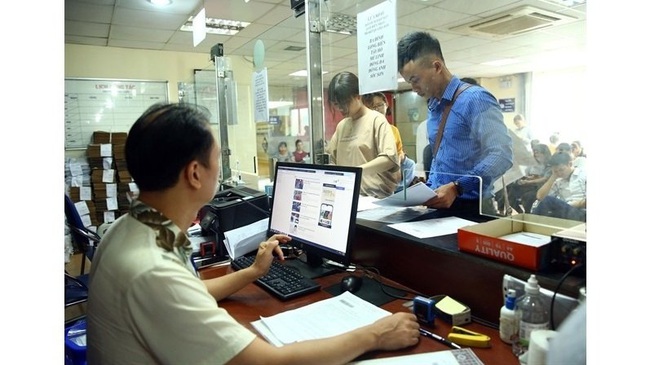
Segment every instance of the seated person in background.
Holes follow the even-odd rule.
[[[302,140],[298,139],[297,139],[295,143],[295,150],[293,153],[293,161],[300,163],[306,163],[305,158],[309,159],[310,154],[309,153],[309,152],[303,150],[303,144]]]
[[[363,169],[360,194],[378,198],[384,198],[394,193],[400,181],[400,164],[393,132],[391,126],[383,114],[368,108],[362,103],[359,91],[359,81],[357,76],[350,72],[341,72],[333,77],[328,88],[328,102],[331,109],[337,108],[345,117],[337,125],[336,130],[327,146],[327,152],[331,157],[331,163],[344,166],[359,166]]]
[[[525,171],[526,175],[508,186],[508,196],[510,205],[521,213],[526,212],[530,212],[532,205],[536,199],[536,194],[538,190],[542,185],[551,175],[552,171],[549,163],[552,156],[547,145],[543,144],[537,144],[533,146],[533,154],[536,164],[527,167]]]
[[[389,121],[396,141],[396,146],[399,159],[402,176],[399,184],[395,191],[401,191],[404,187],[404,185],[409,186],[415,177],[415,162],[406,155],[403,150],[403,146],[401,136],[398,128],[394,124]],[[362,96],[362,100],[365,106],[371,109],[381,113],[385,116],[391,116],[391,110],[388,105],[386,96],[380,92],[374,92],[376,93],[367,94]]]
[[[278,153],[273,156],[273,158],[277,160],[279,162],[293,162],[293,156],[289,153],[287,145],[287,143],[283,141],[279,143],[278,148]]]
[[[557,152],[563,152],[569,154],[572,158],[572,162],[574,167],[580,168],[584,170],[586,170],[586,157],[582,156],[578,157],[574,154],[572,146],[568,143],[565,142],[561,143],[557,146]]]
[[[571,151],[573,154],[575,158],[582,157],[586,158],[587,156],[582,145],[580,141],[576,140],[572,142],[571,143]]]
[[[551,157],[550,164],[552,171],[550,178],[543,184],[537,192],[536,196],[538,203],[533,209],[532,213],[547,216],[576,220],[586,222],[586,187],[587,179],[585,171],[573,166],[572,161],[572,156],[564,152],[558,152]]]
[[[524,118],[521,114],[516,114],[513,119],[513,122],[515,126],[514,133],[520,138],[528,145],[529,145],[532,139],[530,128],[528,127]]]
[[[190,261],[192,248],[185,233],[197,216],[198,210],[213,198],[218,188],[220,149],[213,136],[208,116],[189,104],[157,104],[148,109],[130,128],[125,147],[126,161],[128,169],[140,191],[139,199],[132,202],[129,213],[120,217],[102,239],[92,264],[87,316],[88,324],[88,364],[312,364],[345,364],[367,351],[399,349],[417,344],[419,337],[419,326],[413,313],[401,312],[385,317],[367,326],[332,337],[295,343],[280,347],[269,344],[220,308],[218,302],[246,286],[267,273],[276,253],[280,261],[284,259],[279,243],[291,241],[289,236],[277,234],[260,244],[252,266],[217,278],[202,280]]]

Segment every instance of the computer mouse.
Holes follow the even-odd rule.
[[[363,283],[363,279],[360,277],[352,275],[348,275],[341,280],[340,284],[340,288],[341,292],[348,291],[352,293],[354,293],[358,291],[361,287]]]

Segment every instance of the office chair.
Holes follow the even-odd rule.
[[[84,226],[80,216],[72,200],[65,194],[65,213],[67,226],[69,227],[73,245],[78,253],[82,253],[81,258],[80,273],[76,276],[65,271],[65,307],[76,305],[87,301],[88,295],[88,283],[89,275],[85,271],[85,267],[86,259],[92,262],[96,246],[100,242],[100,237],[95,232],[91,231]]]

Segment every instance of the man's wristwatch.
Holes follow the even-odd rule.
[[[463,193],[463,189],[458,180],[453,182],[455,188],[457,192],[457,196],[461,196]]]

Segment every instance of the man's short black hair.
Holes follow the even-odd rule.
[[[552,166],[567,165],[571,164],[573,159],[571,155],[567,153],[563,152],[556,152],[551,158],[549,162],[549,166],[554,167]]]
[[[397,49],[398,51],[398,70],[402,70],[405,65],[411,61],[415,61],[422,57],[432,55],[437,57],[444,61],[440,43],[438,39],[426,32],[419,31],[409,33],[402,38],[398,43]]]
[[[152,106],[140,116],[131,128],[128,134],[125,146],[125,154],[128,171],[141,191],[160,191],[172,187],[177,183],[181,170],[194,160],[198,160],[203,165],[208,167],[210,162],[210,155],[215,141],[209,125],[209,112],[189,104],[174,104],[160,103]]]

